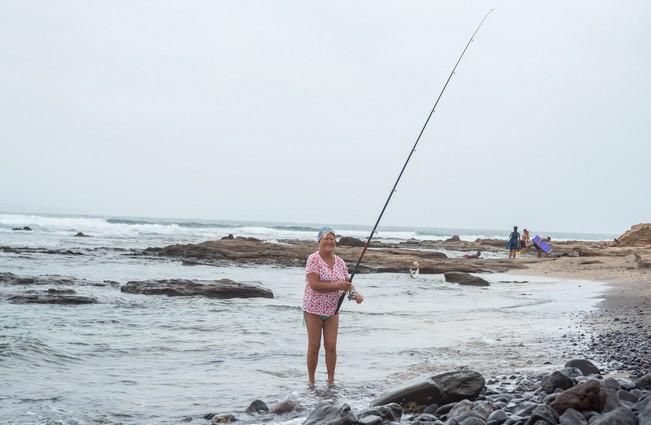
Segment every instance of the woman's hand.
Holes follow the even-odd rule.
[[[357,292],[353,295],[353,299],[357,302],[355,303],[360,304],[363,302],[364,298],[362,294]]]
[[[352,283],[349,281],[341,281],[343,282],[339,282],[339,289],[345,291],[343,292],[348,292],[352,290]]]

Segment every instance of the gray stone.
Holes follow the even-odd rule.
[[[358,418],[364,417],[369,415],[373,415],[381,417],[383,421],[389,421],[400,422],[402,415],[402,408],[399,404],[395,403],[391,403],[386,405],[373,407],[368,408],[363,410],[357,414]]]
[[[442,405],[460,401],[466,399],[474,400],[479,394],[484,387],[485,381],[482,375],[473,371],[460,370],[462,371],[449,372],[432,376],[418,378],[411,381],[402,386],[382,394],[371,403],[372,407],[392,403],[398,403],[403,405],[409,403],[413,403],[422,406],[426,406],[435,403]]]
[[[606,402],[603,409],[602,408],[602,413],[609,412],[618,408],[621,404],[618,395],[619,388],[619,384],[614,379],[610,378],[610,380],[606,380],[601,382],[602,390],[606,395]]]
[[[502,410],[495,410],[495,411],[491,413],[487,419],[487,421],[488,425],[497,425],[501,424],[507,420],[508,418],[507,414]]]
[[[438,404],[434,403],[429,405],[423,410],[423,413],[436,414],[437,411],[440,406]]]
[[[573,367],[578,369],[586,376],[593,375],[597,375],[601,372],[598,367],[588,360],[582,359],[574,359],[567,362],[564,367],[568,368],[569,367]]]
[[[635,380],[634,379],[634,383],[638,389],[643,390],[651,390],[651,373],[649,373],[645,375]]]
[[[437,419],[437,417],[433,415],[424,413],[415,418],[415,421],[424,422],[435,422]]]
[[[381,417],[380,416],[372,415],[368,415],[361,418],[359,418],[357,423],[360,425],[382,425],[383,421]]]
[[[574,409],[570,408],[565,411],[559,418],[559,425],[587,425],[587,420],[583,414]]]
[[[574,385],[574,381],[570,378],[564,374],[559,371],[554,371],[553,373],[543,379],[542,384],[542,389],[548,394],[554,393],[556,389],[566,390],[570,388]]]
[[[593,423],[595,425],[636,425],[637,423],[636,417],[630,409],[623,407],[619,407],[598,417]]]
[[[576,379],[584,376],[583,372],[579,369],[575,367],[566,367],[560,370],[560,372],[564,374],[566,376],[572,379]]]
[[[634,409],[638,414],[639,425],[651,425],[651,394],[649,394],[635,404]]]
[[[283,414],[291,412],[300,408],[302,408],[298,402],[292,399],[286,399],[276,404],[271,407],[270,412],[276,414]]]
[[[629,391],[623,390],[618,390],[617,393],[618,399],[621,401],[626,401],[631,403],[635,403],[637,402],[639,398],[634,394]]]
[[[237,421],[237,419],[234,415],[230,414],[224,414],[222,415],[214,415],[212,418],[211,424],[215,425],[220,424],[233,422]]]
[[[340,406],[336,406],[330,402],[322,402],[314,409],[303,423],[303,425],[354,425],[357,421],[357,417],[352,411],[349,405],[345,404],[345,403]]]
[[[436,412],[437,415],[443,415],[449,413],[451,410],[456,404],[456,402],[452,403],[449,403],[439,407]]]
[[[540,405],[536,406],[526,424],[532,425],[539,421],[543,421],[547,424],[552,425],[556,425],[558,422],[558,417],[555,411],[550,407],[546,405]]]
[[[589,410],[587,411],[581,412],[586,420],[590,421],[593,417],[598,416],[596,417],[600,416],[600,413],[595,411]]]

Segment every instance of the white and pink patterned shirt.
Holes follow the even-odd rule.
[[[309,313],[326,316],[331,316],[335,314],[339,299],[343,291],[323,292],[319,292],[315,291],[310,287],[307,275],[310,273],[318,273],[321,281],[330,282],[339,282],[347,280],[349,277],[347,267],[344,261],[339,257],[335,255],[335,263],[332,268],[323,260],[317,251],[309,256],[306,263],[305,276],[305,286],[303,304],[303,310]]]

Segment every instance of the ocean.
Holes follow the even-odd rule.
[[[354,407],[363,407],[378,393],[417,375],[469,367],[487,375],[554,366],[566,359],[553,341],[563,335],[579,331],[576,317],[595,308],[605,288],[602,283],[495,274],[481,275],[492,283],[490,287],[466,287],[444,282],[440,275],[421,276],[415,280],[403,273],[358,275],[356,285],[367,299],[363,304],[346,303],[342,309],[336,387],[325,386],[325,368],[321,357],[316,388],[306,387],[305,354],[306,337],[300,308],[304,283],[303,269],[262,266],[223,267],[182,265],[178,262],[131,255],[134,250],[177,243],[201,242],[231,234],[275,241],[286,239],[313,240],[319,224],[308,224],[20,214],[0,214],[0,271],[29,276],[56,274],[95,282],[112,281],[104,286],[80,284],[73,287],[79,294],[97,297],[99,304],[72,306],[27,304],[10,304],[5,297],[25,289],[0,285],[0,423],[21,424],[175,424],[191,418],[193,423],[209,423],[201,417],[208,413],[234,413],[243,423],[259,423],[259,419],[241,412],[257,397],[270,404],[291,397],[308,409],[323,399],[348,402]],[[118,285],[148,278],[231,279],[238,281],[259,281],[274,292],[274,299],[235,299],[175,298],[122,294]],[[456,234],[464,240],[505,237],[509,231],[388,227],[379,230],[376,238],[393,242],[414,239],[442,240]],[[363,226],[334,226],[340,235],[364,238],[371,228]],[[613,235],[578,235],[544,232],[554,239],[609,240]],[[301,423],[300,417],[275,417],[271,423]],[[33,231],[11,230],[28,225]],[[90,237],[74,237],[80,231]]]

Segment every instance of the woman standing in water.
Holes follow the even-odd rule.
[[[514,225],[513,231],[510,235],[507,243],[507,247],[509,250],[509,258],[516,258],[516,253],[519,248],[520,240],[520,235],[518,231],[518,227]]]
[[[331,228],[325,227],[318,232],[318,250],[309,256],[306,263],[306,273],[303,305],[304,315],[308,336],[307,359],[308,378],[310,385],[314,385],[322,334],[325,351],[325,356],[328,379],[328,384],[334,384],[334,377],[337,358],[336,346],[339,324],[339,315],[336,313],[340,296],[345,292],[351,291],[352,287],[345,262],[338,256],[334,254],[336,244],[335,233]],[[354,299],[359,305],[364,299],[360,293],[354,293]]]

